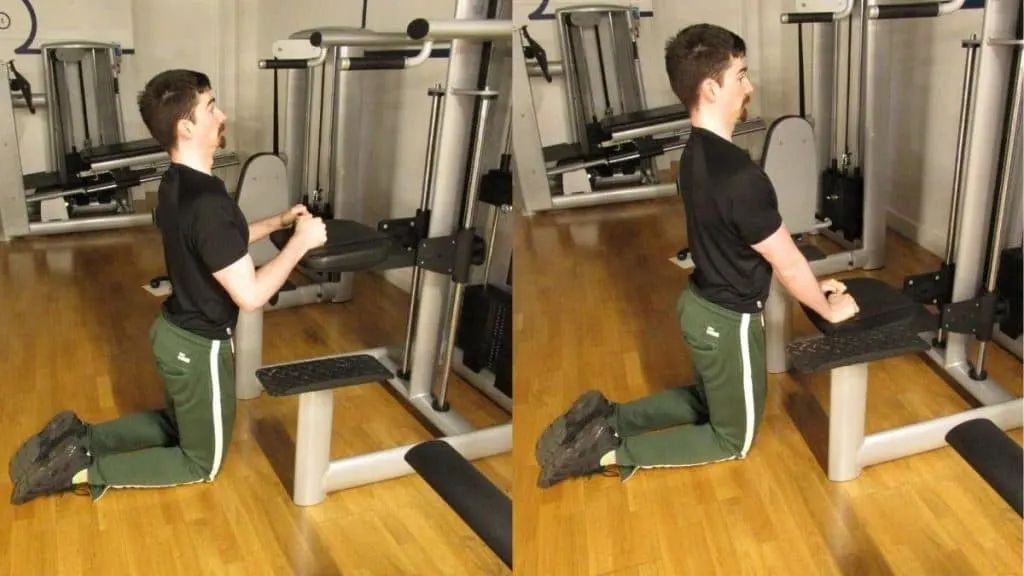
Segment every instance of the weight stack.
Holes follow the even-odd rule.
[[[837,234],[841,234],[848,242],[854,242],[862,237],[863,231],[863,198],[864,184],[859,168],[854,168],[852,173],[845,173],[839,170],[834,161],[832,166],[822,174],[821,187],[821,213],[817,217],[831,219],[832,225],[828,228]]]
[[[463,352],[463,365],[477,373],[485,369],[491,371],[495,376],[495,387],[512,398],[512,292],[504,288],[490,285],[474,285],[466,288],[462,307],[460,324],[456,333],[456,344]]]
[[[1011,339],[1016,339],[1024,330],[1024,280],[1024,258],[1022,258],[1022,248],[1007,249],[1002,252],[997,277],[996,290],[1005,301],[1007,305],[1007,313],[1000,325],[1001,331]]]

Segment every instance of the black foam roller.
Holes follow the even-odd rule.
[[[1024,456],[1024,449],[990,420],[981,418],[967,421],[952,428],[946,436],[946,440],[975,471],[1020,515],[1024,516]]]
[[[410,465],[508,567],[512,567],[512,500],[494,485],[465,458],[443,440],[433,440],[419,444],[406,452],[405,459]]]

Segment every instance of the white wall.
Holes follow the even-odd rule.
[[[39,28],[33,47],[44,41],[72,39],[114,41],[136,52],[125,57],[122,73],[122,104],[128,138],[148,138],[137,109],[136,96],[150,77],[168,68],[193,68],[209,74],[220,106],[228,116],[228,147],[243,156],[272,150],[273,73],[257,69],[258,59],[272,57],[272,43],[297,31],[324,26],[362,26],[362,2],[358,0],[179,0],[173,3],[156,0],[89,0],[77,6],[56,0],[33,0]],[[352,114],[362,115],[369,129],[361,141],[348,142],[338,155],[358,153],[369,159],[365,189],[350,192],[364,195],[363,213],[351,215],[373,225],[382,219],[414,215],[420,196],[430,103],[426,90],[436,83],[445,84],[447,59],[434,59],[412,70],[347,74],[346,80],[368,83],[368,98]],[[417,17],[452,18],[454,0],[369,0],[366,27],[378,31],[404,32],[409,21]],[[22,0],[0,0],[0,10],[10,15],[11,27],[0,31],[0,58],[11,58],[37,91],[43,90],[41,59],[39,55],[13,55],[14,49],[23,43],[31,26]],[[49,169],[46,114],[30,115],[27,109],[16,110],[24,173]],[[408,286],[409,270],[385,273],[388,278],[402,287]],[[329,150],[323,149],[322,185],[326,186]],[[221,173],[232,190],[238,170]],[[286,75],[281,73],[282,137]],[[329,124],[324,120],[325,141]]]
[[[966,10],[943,18],[885,22],[877,37],[882,44],[891,46],[890,57],[883,62],[891,71],[889,102],[890,133],[886,137],[892,160],[889,200],[889,225],[934,253],[943,253],[952,184],[952,174],[965,53],[959,42],[980,30],[982,11]],[[680,3],[669,0],[638,0],[629,4],[654,12],[654,17],[641,20],[639,44],[649,107],[676,103],[664,71],[664,44],[684,26],[706,21],[729,28],[743,37],[748,47],[747,65],[755,90],[749,111],[751,116],[761,116],[769,123],[781,116],[799,112],[797,28],[780,23],[779,14],[793,8],[794,0],[722,0]],[[569,139],[563,80],[557,76],[551,85],[540,78],[531,79],[542,143],[546,146]],[[554,20],[529,20],[527,15],[540,5],[540,0],[516,0],[515,22],[528,25],[530,34],[546,49],[550,60],[562,60]],[[764,134],[737,138],[738,144],[758,155]],[[808,67],[812,65],[812,36],[809,28],[804,26],[805,60]],[[553,0],[544,12],[551,13],[560,6],[588,3],[584,0]],[[854,70],[858,66],[859,22],[854,21]],[[850,86],[855,95],[851,108],[852,121],[857,122],[857,75]],[[807,106],[810,113],[812,76],[805,76]],[[665,168],[677,155],[663,156],[658,163]],[[851,131],[851,143],[856,152],[856,131]]]

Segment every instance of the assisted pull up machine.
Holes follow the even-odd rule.
[[[791,304],[782,287],[775,284],[766,311],[768,371],[778,373],[793,367],[799,373],[829,372],[831,384],[829,420],[828,478],[836,482],[856,479],[866,467],[952,445],[1017,512],[1021,513],[1021,451],[1008,444],[1002,431],[1020,428],[1024,419],[1024,401],[987,376],[984,359],[995,325],[1006,320],[1010,302],[1020,294],[1000,292],[998,285],[1008,222],[1021,216],[1008,210],[1016,194],[1019,206],[1020,187],[1012,185],[1011,176],[1019,168],[1024,80],[1020,0],[987,0],[980,36],[970,46],[955,164],[956,179],[945,262],[939,271],[908,278],[901,290],[874,279],[860,278],[844,281],[862,311],[849,321],[832,325],[809,310],[804,311],[820,333],[790,341]],[[868,363],[915,353],[949,376],[976,405],[958,413],[870,434],[865,431],[868,385]],[[880,6],[871,1],[863,9],[868,20],[935,17],[957,10],[964,2]],[[1000,448],[985,454],[982,446],[970,447],[971,442],[1002,443]],[[868,175],[879,152],[866,149]],[[977,342],[976,362],[967,359],[971,339]]]
[[[406,43],[411,39],[422,43],[422,54],[428,54],[435,42],[451,43],[446,87],[429,90],[431,99],[426,166],[418,215],[395,227],[390,220],[374,229],[346,216],[343,205],[333,218],[325,220],[328,236],[327,245],[307,253],[301,264],[308,269],[330,274],[412,267],[414,276],[405,344],[257,368],[255,382],[239,374],[239,398],[258,396],[257,384],[273,396],[299,395],[293,501],[300,506],[316,505],[330,492],[414,473],[405,456],[413,446],[403,446],[341,460],[329,460],[335,388],[385,381],[406,403],[443,435],[444,442],[468,460],[504,453],[511,449],[511,422],[477,430],[446,402],[464,295],[472,266],[482,264],[487,243],[477,236],[475,225],[479,203],[509,204],[511,193],[482,192],[484,156],[489,144],[486,134],[503,134],[496,104],[502,92],[491,87],[508,79],[509,58],[502,53],[513,35],[509,0],[486,3],[458,0],[453,21],[414,20],[404,36],[388,35],[391,42]],[[335,45],[351,45],[357,35],[336,33],[326,29],[311,34],[301,57],[261,61],[264,69],[304,69],[324,63]],[[354,56],[340,60],[339,71],[393,70],[413,65],[424,58],[369,58]],[[269,238],[279,250],[286,244],[293,230],[279,230]],[[302,163],[288,166],[290,171],[301,173]],[[381,44],[362,34],[362,42]]]
[[[561,8],[554,11],[563,60],[549,62],[545,49],[531,37],[525,27],[520,30],[522,49],[514,51],[514,109],[516,121],[513,137],[522,210],[528,213],[634,201],[676,195],[676,182],[662,182],[655,162],[658,156],[684,148],[690,132],[689,112],[680,104],[648,108],[638,52],[639,20],[634,7],[614,5],[588,5]],[[555,76],[562,76],[571,141],[544,147],[541,140],[530,78],[543,76],[550,83]],[[741,122],[735,129],[736,136],[765,130],[761,118]]]

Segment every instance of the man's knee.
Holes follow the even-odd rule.
[[[210,482],[214,481],[221,471],[223,467],[223,452],[220,453],[204,451],[199,451],[183,449],[185,455],[192,474],[206,481]]]

